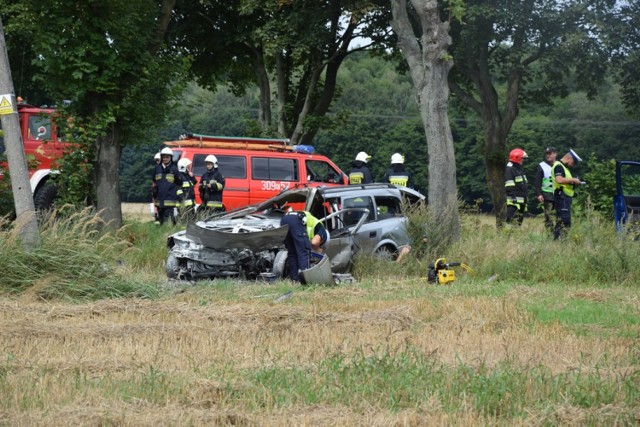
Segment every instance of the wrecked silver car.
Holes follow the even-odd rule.
[[[425,200],[424,196],[413,190],[388,184],[368,184],[334,187],[297,188],[285,191],[265,202],[214,216],[203,221],[189,224],[186,230],[171,235],[168,239],[169,252],[165,270],[169,278],[185,280],[232,277],[254,279],[269,272],[275,277],[286,276],[287,251],[282,244],[289,227],[280,225],[280,219],[288,209],[308,211],[323,222],[331,237],[325,248],[333,273],[347,273],[351,268],[354,255],[360,251],[375,253],[387,258],[393,257],[401,247],[410,243],[406,229],[406,219],[402,211],[404,203],[415,204]]]

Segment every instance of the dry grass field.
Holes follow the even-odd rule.
[[[118,237],[101,236],[92,231],[93,217],[72,216],[43,233],[44,245],[37,254],[20,253],[10,233],[0,234],[0,385],[0,426],[99,425],[135,426],[212,425],[273,426],[577,425],[638,425],[640,421],[640,299],[637,292],[638,248],[599,231],[597,220],[575,230],[575,238],[561,245],[552,245],[536,230],[542,225],[531,221],[524,230],[497,235],[490,221],[465,220],[465,239],[450,252],[476,268],[475,276],[460,271],[458,280],[447,286],[428,285],[418,258],[404,264],[362,259],[356,266],[357,283],[328,288],[299,286],[286,281],[271,283],[226,280],[185,283],[167,282],[163,267],[166,236],[177,228],[154,226],[146,205],[122,207],[132,221]],[[67,271],[71,256],[75,271]]]
[[[529,407],[525,416],[495,418],[474,410],[476,396],[454,395],[462,409],[455,416],[445,409],[447,397],[436,394],[414,406],[389,410],[384,393],[343,402],[319,398],[315,405],[293,398],[284,405],[273,401],[275,394],[256,381],[256,372],[274,368],[277,375],[294,369],[319,375],[322,365],[338,355],[343,365],[356,358],[395,357],[412,349],[427,356],[455,381],[458,365],[491,370],[506,363],[517,371],[543,367],[554,376],[573,372],[598,373],[598,378],[639,377],[632,358],[640,356],[637,338],[587,334],[581,337],[557,324],[542,325],[534,321],[517,303],[532,298],[538,290],[518,286],[501,298],[474,296],[405,298],[415,284],[389,280],[364,289],[354,286],[331,289],[301,290],[284,302],[274,303],[277,292],[265,285],[239,286],[233,300],[189,289],[162,301],[114,300],[82,304],[45,303],[34,300],[29,292],[18,299],[0,299],[0,346],[2,353],[0,425],[346,425],[472,425],[490,423],[509,425],[569,424],[580,425],[596,419],[610,425],[631,417],[640,422],[640,409],[626,406],[622,399],[594,410],[562,402],[549,402],[549,407]],[[608,292],[574,293],[574,297],[592,299],[610,298]],[[533,397],[539,392],[534,376],[522,388]],[[638,309],[637,297],[627,301]],[[281,392],[287,394],[287,382],[283,380]],[[301,393],[295,384],[292,394]],[[425,391],[408,389],[419,395]],[[514,398],[507,393],[501,399]]]

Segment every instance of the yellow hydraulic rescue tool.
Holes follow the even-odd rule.
[[[454,282],[456,277],[454,270],[450,269],[452,267],[460,267],[469,273],[473,274],[475,273],[471,267],[463,263],[455,262],[447,263],[445,258],[439,258],[434,262],[429,264],[428,277],[428,282],[436,282],[440,285],[444,285],[451,282]]]

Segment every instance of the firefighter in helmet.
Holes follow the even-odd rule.
[[[413,188],[413,180],[410,172],[405,169],[404,162],[405,161],[404,156],[399,153],[394,153],[391,157],[391,165],[385,174],[383,181],[392,184],[409,188]]]
[[[189,159],[183,158],[178,161],[178,169],[180,173],[182,181],[182,186],[178,191],[178,197],[180,204],[180,218],[190,222],[195,219],[195,186],[197,181],[191,169],[192,162]]]
[[[363,151],[357,154],[354,161],[352,163],[352,167],[349,173],[349,184],[367,184],[373,182],[372,174],[367,164],[372,157]]]
[[[527,179],[522,165],[524,159],[528,157],[525,151],[519,148],[515,148],[509,154],[509,161],[506,166],[504,176],[506,200],[506,216],[505,220],[507,224],[511,224],[515,218],[517,225],[522,225],[525,213],[527,210]]]
[[[182,186],[182,181],[177,167],[173,161],[173,151],[168,146],[160,150],[161,162],[155,166],[153,181],[157,193],[154,201],[158,211],[158,218],[160,225],[164,224],[166,219],[170,219],[175,225],[176,221],[174,213],[174,209],[178,207],[177,191]]]
[[[199,187],[198,188],[202,203],[199,209],[205,212],[221,212],[226,211],[222,202],[223,191],[225,184],[225,179],[219,170],[217,158],[213,155],[208,155],[205,159],[206,170],[201,178]]]

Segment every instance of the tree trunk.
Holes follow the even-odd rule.
[[[259,112],[259,123],[263,132],[268,133],[271,126],[272,115],[271,112],[271,88],[269,78],[269,76],[265,67],[264,57],[264,53],[262,49],[258,47],[259,48],[252,48],[256,59],[256,72],[258,80],[259,92],[259,101],[260,105]]]
[[[286,104],[288,100],[287,93],[288,95],[288,85],[286,60],[282,52],[278,52],[276,55],[276,66],[277,88],[278,129],[278,136],[282,138],[288,137],[287,131],[288,127],[286,109]]]
[[[501,228],[504,222],[506,206],[506,200],[504,182],[505,158],[504,154],[506,150],[506,135],[501,131],[499,121],[490,117],[485,119],[484,146],[484,159],[486,171],[486,178],[489,192],[493,204],[497,227]]]
[[[404,56],[407,60],[417,95],[421,116],[425,129],[429,159],[429,187],[428,194],[430,209],[436,221],[444,230],[443,235],[453,240],[458,240],[460,233],[460,223],[458,209],[455,156],[452,136],[448,116],[448,104],[449,90],[447,80],[449,71],[453,64],[447,53],[451,40],[448,34],[448,22],[440,22],[437,0],[415,0],[411,1],[420,19],[422,34],[419,45],[408,18],[406,0],[391,0],[393,16],[392,26],[398,37],[398,42]]]
[[[312,104],[314,100],[318,84],[323,67],[319,65],[313,70],[306,95],[304,104],[298,116],[296,126],[291,137],[291,143],[295,145],[300,143],[304,132],[304,124],[305,120],[312,110]]]
[[[21,238],[23,246],[26,251],[32,251],[41,245],[33,197],[30,184],[26,159],[23,147],[19,121],[14,94],[14,89],[7,52],[2,22],[0,19],[0,100],[9,101],[10,96],[13,107],[13,112],[0,115],[0,122],[4,131],[4,136],[15,209],[17,218],[15,224]]]
[[[487,42],[479,41],[478,46],[478,60],[468,67],[460,67],[460,71],[474,84],[479,96],[479,101],[453,82],[449,82],[450,87],[463,103],[475,111],[482,117],[484,126],[484,157],[487,185],[494,208],[497,228],[502,227],[505,218],[506,200],[504,185],[504,170],[506,165],[507,139],[510,129],[518,114],[517,106],[519,87],[523,71],[517,67],[511,70],[508,77],[504,108],[500,110],[499,96],[494,86],[489,63],[489,46]]]
[[[115,230],[123,226],[119,185],[119,165],[121,154],[121,142],[123,139],[123,132],[120,124],[116,122],[111,127],[106,135],[98,139],[96,153],[96,165],[95,169],[96,179],[96,186],[97,208],[99,216],[106,222],[108,228]]]

